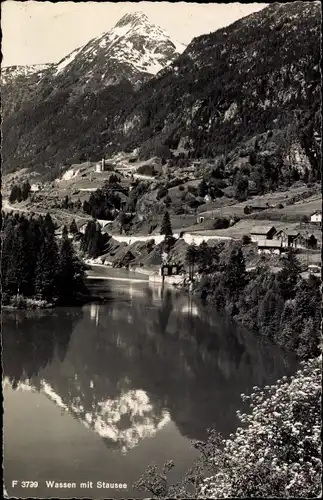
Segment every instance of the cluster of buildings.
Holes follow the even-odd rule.
[[[258,253],[277,254],[285,253],[288,248],[298,249],[315,250],[319,248],[321,244],[321,240],[317,231],[309,229],[305,230],[291,230],[285,229],[278,230],[273,226],[255,226],[250,233],[251,241],[257,243]]]

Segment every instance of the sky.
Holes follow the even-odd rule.
[[[91,39],[111,29],[123,15],[140,10],[146,14],[151,22],[158,25],[170,35],[172,39],[188,44],[193,38],[202,34],[209,33],[232,23],[238,19],[265,7],[266,3],[252,3],[248,4],[232,3],[227,4],[215,3],[207,4],[178,2],[174,3],[162,2],[73,2],[67,1],[54,3],[48,2],[6,0],[1,4],[2,52],[3,57],[2,66],[50,63],[56,63],[76,48],[85,44]]]

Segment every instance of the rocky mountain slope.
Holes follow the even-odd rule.
[[[174,41],[160,28],[150,23],[146,15],[141,12],[135,12],[124,16],[111,30],[91,40],[85,45],[71,52],[57,64],[48,65],[39,72],[35,66],[33,72],[30,67],[4,68],[2,79],[2,103],[4,144],[3,153],[5,168],[12,170],[22,165],[33,165],[37,168],[53,158],[53,163],[64,161],[69,154],[62,142],[64,137],[69,139],[69,151],[84,151],[84,137],[98,125],[102,128],[109,116],[109,107],[113,112],[119,108],[125,96],[175,59],[186,47],[182,44]],[[63,157],[55,158],[57,150],[63,153]],[[75,148],[73,144],[74,135],[76,140]],[[91,154],[96,150],[95,146]]]
[[[133,85],[147,78],[148,70],[152,71],[169,62],[175,53],[175,46],[165,38],[165,50],[158,49],[158,55],[153,60],[154,49],[149,45],[161,37],[157,28],[149,34],[150,26],[144,17],[132,16],[123,18],[110,33],[92,41],[60,64],[61,73],[56,67],[56,77],[41,82],[35,97],[10,113],[3,125],[4,146],[3,151],[4,167],[12,170],[20,166],[39,168],[45,163],[53,164],[93,160],[117,150],[130,150],[139,146],[143,157],[153,156],[159,148],[185,148],[192,157],[214,158],[221,155],[229,162],[232,152],[245,150],[257,140],[261,152],[267,151],[269,138],[271,149],[293,148],[296,154],[305,156],[314,169],[318,169],[318,150],[314,132],[320,134],[320,5],[316,2],[294,2],[283,4],[272,4],[266,8],[214,33],[195,38],[184,52],[168,66],[135,90]],[[99,68],[100,50],[109,52],[109,75]],[[121,64],[123,68],[116,82],[114,70]],[[140,47],[147,29],[148,39],[144,50]],[[130,63],[122,64],[128,50]]]
[[[49,69],[53,65],[49,64],[36,64],[34,65],[18,65],[3,67],[1,69],[1,85],[7,85],[19,79],[29,77],[35,74],[40,78],[41,78],[44,72]]]
[[[156,144],[167,144],[171,149],[180,146],[190,150],[195,157],[211,157],[228,153],[238,145],[255,136],[273,129],[288,130],[289,135],[296,134],[310,123],[319,132],[319,118],[321,102],[320,91],[320,4],[313,2],[294,2],[283,4],[273,4],[266,8],[214,33],[195,38],[185,52],[167,68],[139,90],[132,102],[132,107],[118,123],[120,136],[119,140],[123,147],[133,147],[147,142],[149,155]]]

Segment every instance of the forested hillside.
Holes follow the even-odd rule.
[[[124,144],[131,147],[147,141],[152,143],[151,150],[158,141],[174,148],[181,145],[191,150],[194,157],[210,157],[228,153],[238,145],[257,135],[274,129],[284,131],[289,140],[298,140],[308,153],[316,147],[313,142],[313,130],[320,131],[320,6],[313,2],[294,2],[283,4],[274,4],[231,25],[214,33],[195,38],[187,49],[175,62],[137,92],[131,111],[126,111],[119,127]]]
[[[25,101],[6,115],[3,124],[3,160],[6,171],[21,167],[41,168],[46,162],[53,165],[81,161],[87,158],[95,160],[103,155],[140,146],[142,157],[151,156],[162,145],[172,149],[184,147],[191,157],[213,158],[221,154],[228,160],[238,150],[257,138],[261,153],[272,147],[277,155],[286,154],[292,145],[297,153],[305,156],[318,179],[320,164],[319,146],[313,132],[320,134],[320,25],[321,21],[320,4],[313,2],[293,2],[284,4],[274,4],[231,25],[216,32],[196,38],[176,60],[136,90],[127,79],[112,86],[92,91],[89,87],[83,93],[73,94],[76,75],[61,82],[60,87],[52,92],[53,81],[42,82],[33,99]]]

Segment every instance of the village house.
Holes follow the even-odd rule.
[[[103,159],[96,163],[95,170],[96,173],[100,173],[106,171],[113,171],[115,166],[110,162],[108,162],[104,159]]]
[[[306,232],[302,233],[301,231],[300,235],[305,241],[305,248],[314,250],[318,248],[318,244],[319,242],[317,236],[312,232]]]
[[[272,240],[274,235],[277,233],[276,228],[273,226],[255,226],[250,233],[251,241],[254,242],[262,242],[265,240]]]
[[[264,254],[262,253],[269,254],[276,254],[278,255],[285,251],[285,249],[282,244],[283,243],[279,240],[268,240],[264,239],[262,240],[257,242],[258,254]]]
[[[177,264],[162,264],[160,268],[160,276],[174,276],[180,274],[181,268],[181,266]]]
[[[212,200],[212,196],[211,198],[210,194],[206,194],[204,197],[205,204],[206,203],[210,203]]]
[[[299,232],[291,230],[280,230],[275,234],[274,238],[276,241],[276,239],[281,241],[283,247],[287,247],[302,248],[298,246],[300,241],[296,238],[299,236]]]
[[[198,216],[197,219],[197,223],[203,223],[205,219],[205,217],[203,216]]]
[[[321,223],[322,221],[322,211],[318,210],[311,214],[310,219],[311,223]]]
[[[296,248],[300,248],[304,249],[315,250],[317,249],[319,245],[319,241],[317,236],[313,233],[305,231],[300,231],[300,232],[295,239],[294,243],[295,247]]]

